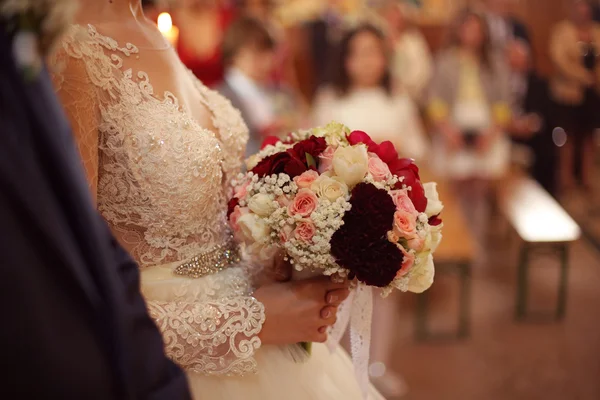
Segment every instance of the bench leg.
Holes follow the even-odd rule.
[[[471,271],[470,264],[465,263],[463,264],[454,264],[444,265],[444,269],[454,269],[459,273],[460,278],[459,310],[457,331],[453,333],[434,333],[429,330],[428,318],[429,302],[429,296],[428,291],[417,296],[415,332],[415,339],[418,341],[424,341],[428,339],[461,339],[469,336],[470,326],[470,301]]]
[[[469,263],[465,263],[460,266],[461,270],[460,309],[458,338],[465,338],[469,336],[470,326],[470,314],[471,270]]]
[[[416,312],[415,337],[416,341],[421,341],[426,340],[429,335],[428,328],[427,320],[428,312],[428,293],[426,292],[417,296]]]
[[[558,297],[557,301],[556,318],[558,321],[564,317],[566,309],[567,292],[568,284],[568,247],[565,243],[559,246],[561,266],[560,264],[561,272],[560,277]]]
[[[527,276],[529,260],[529,247],[527,243],[522,245],[520,252],[518,268],[517,287],[517,294],[515,316],[517,320],[521,320],[525,317],[527,310],[527,297],[528,287]]]
[[[520,252],[520,258],[518,267],[517,290],[517,296],[515,314],[516,320],[524,320],[528,313],[527,307],[528,289],[529,284],[528,279],[528,268],[531,255],[532,245],[524,242]],[[558,254],[560,265],[560,274],[556,307],[554,315],[554,320],[560,320],[564,317],[566,308],[568,281],[568,243],[551,244],[551,249],[555,250],[554,254]],[[552,319],[552,315],[542,314],[538,314],[537,317],[547,320],[548,318]]]

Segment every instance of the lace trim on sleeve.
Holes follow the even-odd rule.
[[[201,303],[179,302],[149,301],[148,306],[150,314],[157,324],[163,335],[167,355],[184,369],[208,375],[242,375],[256,372],[257,364],[253,356],[261,344],[258,334],[265,320],[264,306],[251,296],[241,296]]]

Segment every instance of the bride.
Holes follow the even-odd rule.
[[[326,328],[335,322],[337,307],[349,294],[346,284],[334,283],[325,279],[283,283],[265,281],[257,288],[253,287],[265,274],[266,263],[249,262],[240,252],[231,237],[226,225],[227,183],[239,171],[248,133],[239,113],[224,99],[204,86],[181,63],[175,51],[165,40],[152,22],[144,18],[140,0],[82,0],[77,23],[65,36],[53,60],[55,84],[73,127],[97,206],[117,237],[136,259],[141,267],[142,287],[149,311],[162,332],[167,354],[187,372],[194,399],[229,400],[241,399],[338,400],[363,399],[350,361],[340,346],[332,353],[322,344],[314,344],[312,356],[305,362],[295,362],[289,350],[300,341],[325,342]],[[370,399],[382,398],[370,389]]]

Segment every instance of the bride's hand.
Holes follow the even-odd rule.
[[[327,338],[326,328],[336,322],[337,309],[341,302],[349,296],[349,282],[336,283],[326,276],[312,279],[281,283],[273,283],[260,287],[254,294],[255,298],[265,306],[266,319],[259,336],[263,344],[278,345],[284,345],[302,342],[324,342]]]

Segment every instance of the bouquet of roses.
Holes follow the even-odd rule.
[[[228,216],[233,232],[252,255],[273,254],[273,249],[280,249],[296,270],[328,275],[334,275],[357,281],[357,289],[375,287],[382,288],[384,297],[395,288],[403,291],[422,292],[432,284],[434,275],[433,254],[441,239],[441,221],[439,215],[443,207],[438,197],[435,183],[421,183],[417,167],[412,160],[400,158],[391,142],[376,143],[363,131],[351,131],[342,124],[333,122],[324,127],[293,133],[285,140],[270,138],[266,140],[261,151],[247,160],[248,173],[241,174],[233,181],[234,197],[229,201]],[[363,308],[357,313],[370,317],[371,299],[354,297],[355,308]]]
[[[400,159],[390,141],[376,145],[365,132],[353,131],[338,123],[331,123],[325,127],[294,133],[285,141],[270,137],[263,145],[263,149],[247,161],[249,172],[241,175],[234,181],[234,196],[229,203],[229,220],[236,237],[245,242],[250,252],[256,254],[275,247],[282,249],[296,270],[318,271],[326,275],[337,274],[370,286],[384,288],[385,295],[395,288],[405,291],[422,292],[432,284],[434,272],[432,255],[441,239],[441,222],[439,215],[443,207],[438,197],[435,183],[421,184],[417,167],[411,159]]]

